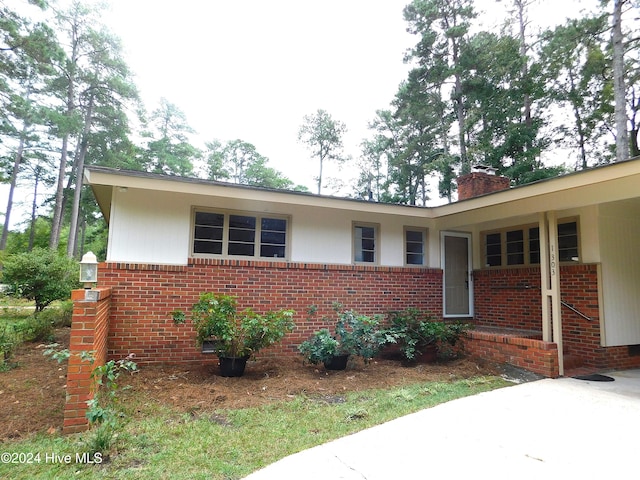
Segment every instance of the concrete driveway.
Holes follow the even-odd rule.
[[[452,401],[287,457],[245,478],[252,480],[279,479],[329,479],[370,480],[446,478],[455,479],[483,478],[500,479],[577,479],[640,478],[640,370],[605,373],[616,380],[612,382],[587,381],[569,378],[539,380]]]

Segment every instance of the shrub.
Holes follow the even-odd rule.
[[[386,343],[394,341],[394,337],[388,336],[385,331],[380,329],[380,321],[382,317],[377,315],[372,317],[359,314],[352,310],[341,310],[341,305],[335,305],[334,309],[338,315],[333,334],[326,328],[316,332],[307,340],[301,343],[298,348],[300,352],[310,363],[315,364],[325,362],[338,355],[354,355],[361,356],[367,362],[378,354]],[[314,315],[315,311],[310,309],[310,313]]]
[[[293,319],[295,312],[291,310],[270,311],[262,315],[249,308],[238,311],[236,298],[232,296],[212,293],[201,293],[198,301],[192,307],[191,314],[196,331],[196,344],[201,345],[205,341],[210,339],[214,341],[217,356],[230,357],[241,357],[253,355],[260,350],[278,342],[295,327]],[[178,324],[185,319],[181,311],[177,310],[172,313],[174,323]]]
[[[60,303],[60,306],[50,306],[37,314],[39,318],[50,322],[53,327],[70,327],[71,325],[73,310],[73,303],[70,299]]]
[[[69,298],[72,290],[78,285],[78,263],[73,260],[50,249],[36,248],[32,251],[27,253],[21,253],[8,256],[3,264],[3,282],[8,285],[9,294],[35,301],[36,312],[40,312],[55,300],[65,300]]]
[[[27,341],[37,342],[44,341],[53,341],[53,330],[54,332],[53,322],[47,317],[37,313],[30,317],[19,327],[22,334],[22,340]]]
[[[460,323],[447,323],[439,321],[434,321],[430,314],[413,308],[391,313],[390,327],[385,332],[388,337],[393,338],[398,345],[403,359],[412,362],[430,345],[436,345],[440,351],[444,347],[450,350],[458,342],[459,338],[471,325]]]

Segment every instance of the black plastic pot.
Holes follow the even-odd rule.
[[[345,370],[348,362],[349,356],[348,354],[344,355],[340,355],[334,356],[330,359],[324,362],[325,369],[330,370]]]
[[[244,357],[219,357],[220,376],[225,377],[239,377],[243,375],[245,370],[246,364],[249,358],[249,355]]]

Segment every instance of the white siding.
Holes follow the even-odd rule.
[[[640,253],[638,247],[640,243],[640,210],[635,204],[622,203],[601,206],[599,226],[602,264],[602,291],[604,303],[604,345],[610,346],[640,344]]]
[[[130,188],[125,191],[115,189],[110,226],[110,237],[107,261],[171,264],[186,264],[191,250],[191,212],[193,206],[251,213],[269,213],[288,216],[290,220],[289,251],[289,260],[293,262],[344,264],[353,264],[353,222],[361,222],[379,225],[377,252],[380,266],[404,266],[404,226],[428,227],[426,219],[409,216],[367,213],[354,210],[344,210],[234,199],[142,190]]]
[[[189,205],[180,199],[180,195],[129,189],[123,192],[116,188],[114,192],[114,206],[111,217],[109,246],[107,254],[107,261],[113,261],[143,263],[186,264],[188,256],[190,233],[190,222]]]

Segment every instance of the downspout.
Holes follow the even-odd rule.
[[[557,344],[558,352],[558,361],[559,375],[564,376],[564,365],[561,310],[560,277],[558,254],[558,233],[556,212],[549,212],[540,214],[540,240],[542,301],[543,323],[543,341],[552,341]]]

